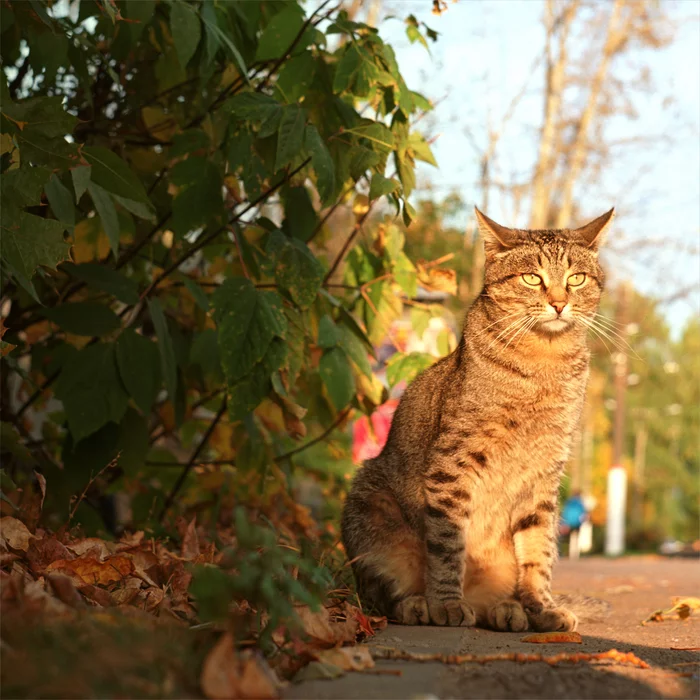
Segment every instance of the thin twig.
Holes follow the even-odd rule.
[[[367,209],[356,222],[352,230],[328,272],[324,278],[323,283],[325,285],[335,272],[348,251],[353,241],[361,229],[365,221],[371,212],[374,205],[378,200],[378,199],[370,203]]]
[[[325,0],[309,17],[304,23],[295,37],[287,49],[272,67],[267,75],[257,87],[255,92],[261,92],[268,84],[271,78],[286,60],[304,35],[316,16],[332,1],[330,0]]]
[[[226,411],[227,405],[227,398],[225,397],[218,412],[189,460],[180,476],[168,495],[158,519],[162,522],[168,510],[171,506],[184,482],[195,463],[197,458],[208,442],[212,435],[216,427]]]
[[[301,446],[279,456],[275,457],[275,462],[280,462],[322,441],[339,426],[352,410],[353,407],[350,405],[345,408],[338,416],[331,426],[325,430],[322,434]]]
[[[89,489],[96,480],[107,470],[116,466],[121,455],[121,451],[120,450],[113,459],[95,475],[91,477],[82,493],[78,499],[69,515],[68,523],[71,522],[79,506],[84,499]]]

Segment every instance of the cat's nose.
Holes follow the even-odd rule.
[[[568,302],[564,300],[553,300],[548,303],[558,312],[556,313],[561,314]]]

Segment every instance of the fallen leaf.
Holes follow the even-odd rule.
[[[83,557],[71,560],[60,560],[52,562],[46,569],[47,572],[51,571],[70,572],[78,576],[84,584],[105,585],[117,581],[134,572],[134,564],[132,560],[122,555],[115,555],[107,558],[102,562],[95,558],[87,558]]]
[[[219,640],[204,661],[200,683],[205,696],[213,700],[235,698],[243,700],[251,698],[266,699],[279,697],[280,682],[263,657],[250,651],[237,653],[232,636],[227,632]]]
[[[61,574],[51,574],[46,577],[53,593],[60,601],[69,606],[75,608],[84,607],[84,602],[75,586],[70,578]]]
[[[675,613],[679,619],[684,620],[691,616],[693,612],[700,609],[700,598],[694,597],[674,597],[672,600],[673,606],[667,610],[658,610],[654,612],[640,624],[645,625],[649,622],[659,622],[664,620]]]
[[[182,541],[181,554],[182,557],[187,560],[194,560],[200,553],[200,549],[197,531],[196,528],[196,518],[193,518],[188,524]]]
[[[328,608],[322,607],[317,611],[313,611],[307,606],[296,606],[295,611],[310,642],[313,646],[330,647],[345,643],[354,642],[360,625],[355,618],[332,622]]]
[[[80,557],[86,555],[102,560],[112,554],[106,542],[95,536],[90,538],[86,538],[72,542],[66,543],[66,547],[75,554]]]
[[[53,562],[57,560],[69,560],[76,557],[61,543],[53,536],[32,540],[26,558],[32,571],[38,575],[43,574],[46,568]]]
[[[365,646],[356,646],[352,647],[344,647],[322,650],[315,654],[317,660],[329,664],[336,666],[345,671],[358,671],[374,667],[374,661],[370,653],[370,649]]]
[[[10,548],[27,552],[30,546],[30,542],[34,537],[23,522],[11,516],[7,516],[0,519],[0,536],[3,540]]]
[[[343,669],[336,665],[321,661],[313,661],[295,673],[293,680],[294,683],[316,680],[331,680],[343,676],[345,672]]]
[[[111,603],[116,606],[127,605],[138,595],[143,583],[141,579],[133,576],[124,579],[121,587],[111,593]]]
[[[577,632],[548,632],[544,633],[536,633],[523,637],[520,641],[528,643],[546,644],[555,643],[582,643],[582,636]]]

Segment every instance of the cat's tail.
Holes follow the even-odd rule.
[[[591,597],[580,594],[558,594],[553,596],[554,600],[558,606],[563,606],[577,616],[580,622],[599,622],[605,619],[609,616],[612,607],[610,603],[601,599]]]

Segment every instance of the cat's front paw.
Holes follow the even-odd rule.
[[[521,604],[517,601],[507,600],[499,603],[490,608],[487,612],[487,620],[488,624],[492,629],[500,631],[521,632],[528,630],[528,618]]]
[[[539,632],[562,631],[574,631],[578,625],[578,618],[570,611],[562,607],[550,608],[535,612],[526,609],[527,616],[533,629]]]
[[[426,625],[430,624],[430,619],[427,602],[425,596],[414,595],[403,599],[396,603],[394,610],[394,617],[399,624],[408,625]]]
[[[430,620],[432,624],[442,626],[475,626],[476,618],[473,608],[464,600],[458,598],[446,599],[428,598],[427,602]]]

